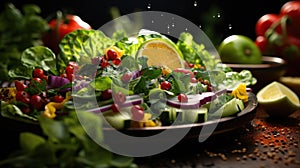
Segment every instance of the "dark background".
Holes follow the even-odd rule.
[[[1,11],[3,8],[3,4],[7,2],[12,2],[21,10],[22,4],[33,3],[39,6],[42,11],[41,15],[46,18],[49,16],[54,15],[57,10],[61,10],[78,15],[95,29],[97,29],[104,24],[112,19],[110,12],[112,6],[118,7],[121,15],[128,14],[137,11],[153,10],[158,11],[169,12],[183,17],[191,21],[197,25],[201,26],[202,30],[210,37],[212,41],[216,44],[226,37],[232,34],[243,34],[255,40],[255,23],[261,16],[267,13],[279,13],[280,7],[288,0],[254,0],[248,1],[220,0],[183,0],[179,1],[169,0],[1,0]],[[229,25],[231,25],[233,29],[228,29]],[[220,17],[213,17],[218,15],[220,13]]]

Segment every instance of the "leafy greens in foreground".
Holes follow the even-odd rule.
[[[64,117],[59,120],[54,120],[41,116],[39,118],[40,125],[45,137],[29,132],[23,132],[20,136],[20,141],[21,151],[20,151],[8,159],[0,161],[0,167],[11,166],[36,167],[71,167],[75,168],[90,167],[125,167],[137,167],[133,162],[133,158],[114,154],[103,148],[95,142],[95,138],[101,142],[103,138],[102,131],[102,121],[99,117],[95,117],[95,114],[83,112],[71,112],[69,115]],[[85,129],[92,130],[93,132],[93,139],[87,135]],[[91,124],[84,127],[80,124],[84,120]]]
[[[28,47],[42,45],[42,41],[41,39],[42,35],[48,28],[47,21],[40,16],[41,10],[38,6],[31,4],[24,5],[22,10],[17,9],[12,3],[6,3],[4,10],[0,14],[0,55],[1,59],[0,66],[0,80],[5,81],[9,81],[8,71],[13,68],[17,67],[21,65],[20,58],[21,53]]]

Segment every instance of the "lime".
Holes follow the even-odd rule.
[[[295,77],[289,76],[291,77],[287,76],[284,76],[280,78],[279,81],[283,84],[290,88],[292,90],[299,96],[300,94],[300,77]]]
[[[259,49],[256,45],[254,41],[248,37],[243,35],[231,35],[224,39],[219,46],[218,51],[221,59],[223,63],[227,63],[246,64],[258,64],[262,63],[262,55]]]
[[[182,68],[184,67],[184,63],[183,56],[181,52],[172,41],[165,39],[157,38],[153,38],[143,43],[139,49],[137,53],[136,58],[143,56],[147,57],[148,59],[147,64],[148,62],[148,66],[156,66],[160,67],[165,66],[173,70],[177,68]]]
[[[257,94],[257,98],[258,102],[265,110],[270,116],[281,117],[288,116],[300,108],[300,104],[299,99],[295,92],[294,92],[289,88],[281,83],[276,81],[275,81],[262,88]]]

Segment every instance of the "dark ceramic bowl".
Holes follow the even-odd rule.
[[[257,80],[257,83],[253,86],[251,86],[254,93],[255,92],[256,93],[262,88],[273,81],[277,81],[285,74],[287,67],[287,62],[283,59],[278,57],[270,56],[264,56],[262,57],[263,63],[261,64],[225,64],[229,67],[234,71],[240,72],[242,70],[250,70],[253,75]]]

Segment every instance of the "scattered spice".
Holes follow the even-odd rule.
[[[263,119],[253,119],[252,124],[253,128],[251,133],[249,135],[253,140],[253,148],[249,149],[243,146],[243,139],[234,139],[234,147],[236,148],[229,151],[224,151],[224,153],[206,151],[206,154],[210,157],[219,157],[224,161],[228,160],[229,155],[236,155],[235,160],[241,163],[258,160],[264,161],[271,160],[275,164],[282,164],[286,165],[295,164],[299,164],[298,154],[296,152],[299,148],[300,141],[299,134],[299,124],[297,123],[293,125],[286,125],[279,122],[268,122]],[[261,165],[261,167],[265,167],[265,165]],[[241,138],[248,138],[246,136]],[[246,132],[250,132],[249,130]]]

